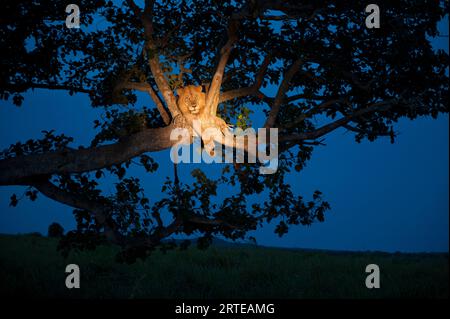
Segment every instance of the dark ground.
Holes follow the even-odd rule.
[[[72,298],[283,298],[448,298],[449,268],[448,254],[393,254],[374,252],[340,252],[274,248],[225,244],[219,241],[204,252],[193,247],[185,251],[156,252],[144,262],[140,261],[132,265],[120,264],[114,261],[116,249],[112,247],[102,247],[97,250],[71,254],[66,260],[56,251],[57,239],[28,235],[0,235],[0,296]],[[65,266],[71,263],[79,264],[81,274],[81,288],[68,290],[65,286]],[[381,274],[381,289],[367,289],[365,285],[365,266],[373,263],[379,265]]]

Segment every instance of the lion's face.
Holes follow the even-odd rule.
[[[205,107],[205,93],[202,92],[202,86],[195,86],[191,85],[177,90],[178,96],[178,106],[183,115],[189,114],[197,116],[201,114]]]
[[[184,102],[191,114],[198,114],[200,110],[199,99],[197,95],[185,95],[184,98]]]

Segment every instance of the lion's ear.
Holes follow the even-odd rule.
[[[195,86],[194,88],[197,93],[201,93],[202,91],[202,86]]]
[[[175,93],[179,96],[181,96],[183,93],[184,92],[184,88],[180,88],[176,90]]]

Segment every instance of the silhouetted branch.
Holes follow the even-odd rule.
[[[120,243],[120,235],[115,230],[115,228],[111,221],[107,218],[109,211],[110,213],[111,208],[104,204],[100,204],[95,201],[87,199],[78,194],[73,194],[61,189],[46,179],[36,179],[38,180],[29,183],[47,197],[66,205],[76,208],[88,211],[104,229],[104,233],[107,239],[115,243]]]
[[[263,82],[265,73],[270,63],[270,55],[267,55],[264,59],[260,68],[255,78],[255,81],[253,85],[249,87],[236,89],[221,93],[220,96],[219,103],[227,102],[226,101],[245,96],[255,95],[263,98],[263,94],[259,90]]]
[[[341,98],[342,99],[335,99],[324,102],[299,116],[292,121],[282,126],[284,127],[281,128],[286,129],[293,128],[302,123],[306,118],[310,118],[311,116],[320,112],[327,108],[337,104],[340,103],[345,102],[345,100]]]
[[[150,84],[146,83],[128,82],[122,84],[117,88],[121,88],[135,90],[148,93],[150,95],[163,119],[164,122],[167,126],[170,122],[170,116],[166,109],[162,103],[159,97]]]
[[[325,125],[321,127],[314,131],[305,133],[295,133],[288,135],[281,136],[279,139],[279,142],[294,141],[299,142],[305,140],[313,140],[318,138],[336,129],[345,125],[349,122],[359,117],[369,113],[385,110],[390,108],[393,104],[393,103],[399,101],[396,99],[392,99],[394,100],[385,101],[373,104],[370,106],[359,110],[350,115],[344,117],[331,123]]]
[[[34,154],[9,158],[0,161],[0,185],[13,185],[23,183],[23,180],[34,176],[70,173],[80,173],[99,169],[122,163],[146,152],[159,151],[170,147],[176,143],[170,140],[170,134],[174,127],[170,125],[166,127],[153,129],[146,129],[135,134],[129,136],[113,144],[87,148],[77,149],[68,149],[40,154]]]
[[[289,88],[289,84],[293,77],[297,72],[302,64],[302,60],[298,59],[291,65],[285,74],[283,79],[278,90],[270,112],[266,121],[264,127],[269,128],[274,126],[276,119],[280,109],[280,107],[284,99],[285,95]]]
[[[145,40],[145,45],[147,52],[149,66],[158,88],[162,95],[172,117],[175,118],[180,113],[177,106],[176,99],[165,76],[160,64],[158,52],[158,48],[153,37],[153,24],[152,20],[153,16],[153,7],[154,1],[148,0],[145,1],[145,7],[143,13],[132,0],[126,0],[135,13],[141,20],[144,28]]]

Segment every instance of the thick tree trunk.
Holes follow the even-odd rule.
[[[78,173],[91,171],[122,163],[146,152],[152,152],[166,149],[174,145],[176,141],[171,141],[170,136],[171,132],[174,127],[171,125],[163,128],[147,129],[125,138],[113,144],[83,149],[69,149],[51,152],[43,154],[35,154],[5,159],[0,161],[0,185],[8,185],[27,184],[27,180],[36,176],[69,173]]]

